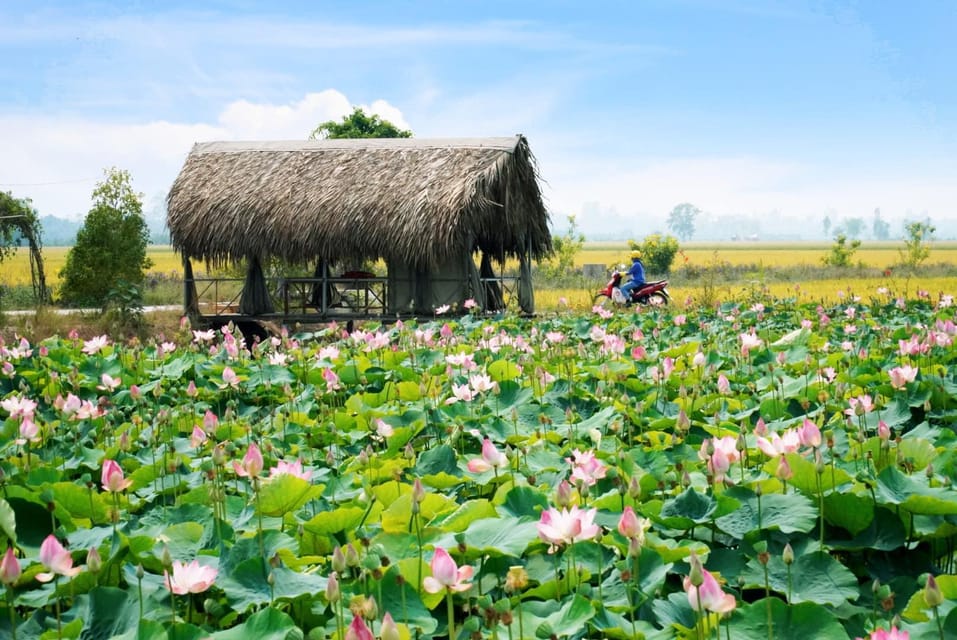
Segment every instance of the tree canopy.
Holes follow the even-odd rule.
[[[93,204],[77,236],[76,243],[67,256],[66,263],[60,274],[62,279],[61,298],[69,304],[86,305],[103,305],[110,291],[123,282],[137,287],[142,285],[151,262],[145,255],[150,233],[142,213],[142,195],[133,190],[129,171],[114,168],[104,170],[104,180],[95,186],[92,196]]]
[[[321,123],[313,130],[310,137],[314,139],[369,138],[411,138],[413,133],[409,130],[403,130],[387,120],[382,119],[376,114],[367,115],[361,107],[354,107],[353,113],[343,117],[341,123],[332,120]]]
[[[689,203],[682,203],[674,207],[670,213],[667,220],[667,224],[670,230],[681,239],[687,241],[693,236],[695,229],[695,219],[700,213],[700,209]]]

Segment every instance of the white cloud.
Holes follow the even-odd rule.
[[[147,203],[154,202],[158,195],[164,197],[194,142],[214,140],[250,140],[305,139],[316,125],[326,120],[337,120],[351,111],[352,105],[346,96],[334,90],[308,94],[301,100],[288,104],[257,103],[240,100],[228,104],[213,123],[177,123],[162,121],[143,123],[113,123],[53,116],[0,116],[0,138],[6,142],[0,149],[0,189],[11,191],[18,197],[31,197],[40,214],[72,218],[81,217],[88,208],[90,195],[104,168],[116,166],[130,171],[135,189],[145,193]],[[377,100],[363,108],[405,128],[409,126],[400,109],[384,100]]]

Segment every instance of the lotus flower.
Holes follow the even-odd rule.
[[[297,460],[291,463],[281,460],[272,469],[271,467],[269,477],[271,478],[283,475],[289,475],[294,476],[306,481],[310,481],[312,474],[312,470],[304,470],[301,461]]]
[[[627,538],[639,540],[640,545],[644,543],[645,532],[651,527],[651,521],[642,517],[638,517],[631,505],[625,507],[617,526],[619,533]]]
[[[9,546],[0,564],[0,582],[6,585],[11,585],[17,581],[21,574],[21,568],[12,546]]]
[[[506,455],[498,450],[488,437],[483,440],[481,457],[470,460],[467,466],[469,470],[474,473],[480,473],[499,468],[504,467],[508,465],[508,459]]]
[[[24,397],[16,396],[0,400],[0,407],[9,413],[11,418],[15,418],[32,419],[37,406],[37,402]]]
[[[595,508],[583,510],[573,505],[570,509],[564,509],[560,511],[552,507],[542,512],[537,528],[540,538],[551,545],[550,551],[554,551],[558,546],[570,544],[580,541],[592,539],[599,534],[599,528],[593,521],[597,511]]]
[[[82,571],[82,567],[73,567],[73,561],[70,552],[65,549],[54,535],[50,533],[40,547],[39,560],[50,571],[38,573],[36,577],[39,582],[49,582],[54,579],[57,574],[66,577],[73,577]]]
[[[583,484],[587,486],[593,486],[606,475],[606,468],[604,464],[594,456],[594,452],[590,451],[582,452],[575,448],[572,453],[572,458],[566,458],[566,461],[573,465],[571,476],[572,480]]]
[[[701,569],[702,583],[697,587],[692,584],[690,577],[684,577],[683,584],[689,603],[695,611],[707,610],[716,613],[726,613],[732,611],[736,606],[736,598],[731,594],[725,594],[715,578],[709,571]]]
[[[400,640],[401,636],[399,630],[390,613],[386,612],[383,617],[380,628],[380,636],[381,640]],[[467,304],[470,301],[466,301]]]
[[[802,426],[798,428],[797,432],[799,440],[802,446],[815,448],[819,448],[822,443],[822,435],[817,424],[806,418],[805,419]]]
[[[423,579],[423,587],[428,593],[453,592],[461,592],[468,591],[472,585],[469,581],[472,577],[474,569],[471,565],[459,567],[443,547],[437,547],[430,564],[432,575]]]
[[[100,335],[84,342],[82,352],[91,356],[96,354],[108,345],[108,339],[106,335]]]
[[[257,478],[262,472],[264,465],[263,457],[259,448],[255,443],[251,443],[241,463],[237,461],[233,462],[234,469],[238,476],[244,477]]]
[[[222,376],[224,383],[223,387],[237,388],[241,380],[231,367],[226,366],[222,372]]]
[[[896,367],[888,371],[892,387],[896,389],[904,389],[908,383],[914,382],[918,373],[918,368],[907,365]]]
[[[167,588],[174,594],[181,595],[189,593],[201,593],[209,589],[214,583],[218,573],[216,568],[199,564],[196,559],[189,563],[174,561],[172,565],[172,575],[164,570]]]
[[[123,470],[115,460],[108,459],[104,461],[101,476],[101,483],[104,490],[113,493],[122,492],[131,486],[133,482],[132,479],[125,479]]]
[[[855,640],[910,640],[909,631],[899,630],[896,626],[892,626],[890,630],[880,629],[875,629],[866,639],[859,637]]]
[[[356,615],[347,629],[345,635],[345,640],[375,640],[374,636],[370,629],[369,629],[360,615]]]

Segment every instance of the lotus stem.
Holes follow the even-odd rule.
[[[17,640],[17,634],[16,613],[14,607],[14,595],[12,586],[7,586],[6,592],[7,599],[7,603],[10,619],[12,634],[12,640]]]
[[[455,634],[454,617],[454,609],[451,591],[446,591],[447,614],[448,618],[449,640],[455,640],[456,636]]]

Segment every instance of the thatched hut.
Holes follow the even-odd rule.
[[[248,269],[239,309],[246,315],[265,315],[274,310],[260,266],[276,257],[284,263],[315,266],[310,304],[320,315],[335,315],[336,286],[350,279],[334,272],[343,265],[383,260],[389,272],[376,296],[384,296],[379,313],[390,316],[429,313],[438,306],[459,304],[471,297],[486,309],[496,309],[494,265],[513,257],[520,263],[517,295],[522,311],[534,312],[529,264],[551,253],[548,217],[541,196],[534,158],[524,136],[502,138],[450,139],[351,139],[263,142],[216,142],[195,144],[168,196],[168,223],[173,247],[183,255],[187,278],[192,280],[191,259],[216,264],[246,262]],[[187,307],[196,312],[196,299],[187,295]]]

